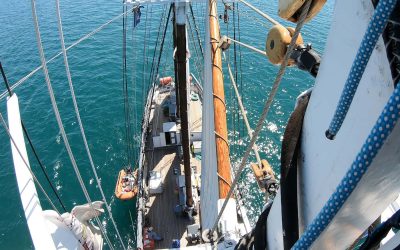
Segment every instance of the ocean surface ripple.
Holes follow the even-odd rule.
[[[113,193],[118,172],[126,163],[122,83],[122,19],[119,19],[68,52],[70,68],[81,115],[92,154],[105,193],[122,236],[131,249],[135,249],[136,210],[134,201],[122,202],[114,198]],[[42,161],[68,210],[77,204],[85,203],[85,199],[76,179],[55,119],[42,71],[38,71],[15,91],[19,98],[22,117]],[[33,24],[30,1],[1,0],[0,16],[0,58],[10,83],[14,83],[40,65]],[[145,95],[144,90],[147,85],[150,66],[163,6],[151,5],[142,9],[141,23],[133,32],[130,26],[128,33],[128,77],[130,84],[130,101],[132,108],[132,123],[135,139],[139,142],[140,126]],[[0,194],[0,249],[33,249],[20,200],[12,162],[9,139],[4,129],[0,129],[0,189],[4,190]],[[268,159],[275,171],[279,172],[280,160],[280,144],[287,121],[294,106],[296,97],[303,91],[313,86],[314,79],[305,72],[292,68],[287,70],[262,132],[257,142],[262,158]],[[244,48],[237,48],[237,62],[240,69],[238,83],[251,125],[254,129],[279,67],[269,63],[267,59]],[[74,112],[62,56],[48,65],[55,94],[65,128],[85,183],[93,201],[101,198],[84,147]],[[65,41],[67,46],[122,12],[121,1],[76,1],[61,1],[61,13],[63,21]],[[224,75],[228,113],[229,139],[231,143],[231,157],[234,168],[240,161],[249,140],[237,107],[227,71],[225,66]],[[55,1],[37,0],[37,8],[45,55],[48,60],[60,51],[60,46],[55,8]],[[239,3],[241,41],[261,49],[265,47],[266,36],[271,24],[243,5]],[[329,0],[321,13],[304,27],[302,34],[305,42],[311,43],[318,52],[323,53],[335,1]],[[241,178],[240,187],[252,224],[256,221],[264,202],[263,196],[259,190],[252,174],[247,167]],[[173,75],[172,46],[172,30],[169,26],[160,68],[160,76]],[[277,17],[277,1],[252,0],[254,5],[286,25],[295,26]],[[204,35],[204,3],[193,4],[196,20],[201,35]],[[112,224],[107,215],[100,218],[117,250],[121,248]],[[48,193],[55,199],[30,150],[28,149],[31,166]],[[202,64],[190,41],[192,72],[201,79]],[[221,34],[233,35],[233,24],[227,25],[221,20]],[[6,99],[2,99],[0,107],[1,113],[6,117]],[[229,50],[230,64],[234,64],[233,45]],[[48,202],[40,195],[43,208],[50,209]],[[145,25],[150,31],[149,38],[145,38]],[[143,66],[147,60],[146,73],[142,73]],[[142,50],[146,47],[148,54],[144,55]],[[222,3],[218,11],[223,14]],[[2,93],[5,89],[3,83],[0,87]],[[235,30],[237,37],[240,30]],[[130,14],[129,22],[133,21]],[[253,155],[250,160],[255,160]]]

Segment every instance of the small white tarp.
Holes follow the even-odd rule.
[[[152,171],[150,172],[149,189],[149,193],[152,194],[159,194],[163,192],[162,184],[162,180],[161,173],[157,171]]]
[[[167,123],[163,123],[163,132],[176,132],[177,130],[176,123],[174,122],[165,122]]]

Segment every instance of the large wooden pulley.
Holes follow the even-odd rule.
[[[282,64],[285,55],[287,50],[287,48],[291,41],[292,37],[294,33],[294,28],[290,27],[286,28],[279,24],[272,27],[269,32],[267,37],[266,46],[266,53],[271,63],[276,64]],[[303,39],[300,33],[296,41],[296,44],[299,45],[303,44]],[[293,61],[288,63],[289,66],[293,64]]]
[[[280,17],[295,23],[297,23],[299,20],[300,15],[303,7],[306,0],[279,0],[279,8],[278,13]],[[326,0],[312,0],[311,6],[310,7],[309,12],[306,18],[306,22],[310,20],[316,15],[317,15],[322,8],[326,2]]]

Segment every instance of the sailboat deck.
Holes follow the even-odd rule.
[[[156,92],[152,107],[152,111],[150,114],[150,124],[151,132],[147,134],[146,149],[147,169],[150,171],[160,171],[163,183],[163,191],[161,194],[151,195],[146,204],[146,215],[147,225],[152,227],[155,232],[164,239],[155,243],[155,249],[171,248],[173,239],[179,239],[181,247],[188,245],[186,238],[188,225],[199,224],[199,215],[194,216],[194,221],[191,221],[187,218],[175,214],[174,210],[175,206],[179,204],[179,197],[177,181],[179,174],[183,174],[183,161],[179,156],[177,145],[158,148],[153,148],[153,142],[152,137],[160,134],[164,122],[169,122],[169,118],[163,114],[162,105],[164,101],[168,98],[169,93],[162,93]],[[191,158],[191,166],[195,166],[197,174],[201,172],[201,165],[199,159]],[[198,119],[193,119],[195,121],[199,123]],[[201,125],[201,116],[199,117]]]
[[[191,101],[191,104],[189,109],[190,123],[190,131],[193,132],[201,132],[202,130],[202,105],[200,101],[199,100],[197,101]]]

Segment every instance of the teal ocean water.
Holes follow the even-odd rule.
[[[136,214],[135,201],[123,202],[116,200],[113,194],[118,171],[127,164],[125,145],[122,81],[122,19],[118,19],[88,39],[68,51],[71,72],[83,123],[97,171],[119,229],[124,239],[132,249],[135,245]],[[15,90],[19,98],[22,117],[39,155],[68,210],[77,204],[86,203],[63,144],[51,105],[43,73],[41,69]],[[0,58],[10,83],[14,83],[40,65],[34,30],[30,1],[0,0]],[[129,15],[128,46],[128,73],[133,132],[136,146],[138,142],[143,105],[155,43],[163,10],[168,7],[161,5],[151,5],[142,9],[141,24],[132,32],[132,15]],[[0,249],[33,249],[32,244],[19,197],[10,149],[10,141],[4,129],[0,129]],[[276,171],[279,171],[280,145],[285,126],[298,95],[313,85],[313,77],[292,67],[285,75],[258,142],[262,157],[268,159]],[[271,65],[267,59],[244,48],[237,48],[237,61],[242,73],[238,82],[251,125],[254,127],[278,70],[277,66]],[[101,199],[85,150],[73,109],[62,57],[58,57],[48,65],[51,79],[63,122],[85,183],[93,200]],[[66,44],[69,45],[122,12],[121,1],[91,0],[60,1]],[[47,60],[61,51],[56,21],[55,1],[37,0],[37,6],[44,49]],[[239,161],[248,140],[235,103],[227,72],[225,72],[225,80],[232,158],[233,165]],[[260,49],[264,49],[266,36],[271,24],[239,3],[240,33],[241,40]],[[312,43],[316,51],[323,52],[335,2],[328,1],[321,13],[303,28],[303,37],[306,43]],[[263,205],[263,198],[250,171],[246,168],[240,186],[250,219],[254,222]],[[172,46],[172,29],[168,28],[159,75],[173,75]],[[278,20],[277,14],[277,1],[252,0],[253,4]],[[201,79],[201,62],[191,41],[191,71]],[[203,36],[205,4],[193,4],[196,21]],[[115,247],[121,249],[116,234],[107,215],[101,218]],[[51,196],[55,200],[31,152],[28,150],[31,166]],[[232,17],[229,24],[221,23],[221,34],[239,36],[239,29],[233,30]],[[6,99],[0,100],[0,112],[6,117]],[[43,208],[50,209],[49,203],[40,195]],[[233,65],[233,45],[229,53]],[[1,81],[0,92],[6,91]],[[147,39],[145,33],[146,27],[149,32]],[[218,11],[223,14],[222,5]]]

